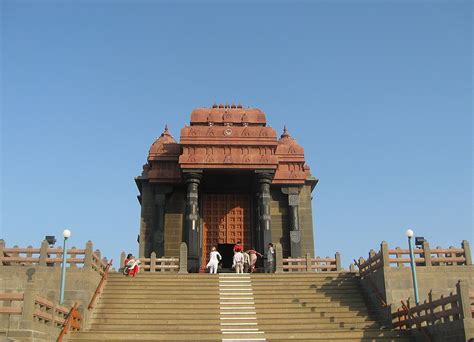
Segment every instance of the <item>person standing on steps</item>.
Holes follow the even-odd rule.
[[[250,273],[252,273],[254,272],[256,268],[257,256],[263,257],[263,255],[258,252],[252,247],[253,248],[249,249],[246,253],[249,255],[250,261]]]
[[[269,243],[267,248],[266,255],[266,266],[265,273],[273,273],[274,271],[274,266],[275,252],[272,243]]]
[[[250,257],[248,253],[246,252],[242,252],[242,253],[244,257],[243,272],[245,273],[249,273],[250,261]]]
[[[234,245],[233,250],[234,253],[238,251],[242,251],[243,249],[240,241],[236,241],[238,242]]]
[[[243,273],[244,257],[243,253],[240,251],[238,251],[234,253],[233,262],[233,266],[231,267],[235,268],[236,273],[241,274]]]
[[[217,252],[216,247],[212,247],[212,249],[210,253],[210,260],[206,267],[210,269],[210,273],[213,274],[217,274],[218,265],[222,257],[218,251]]]

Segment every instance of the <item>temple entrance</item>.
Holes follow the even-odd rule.
[[[234,244],[218,244],[217,249],[221,255],[222,257],[222,261],[221,263],[222,269],[229,270],[232,268],[233,256],[233,250]]]
[[[201,269],[203,269],[209,260],[209,254],[213,246],[218,247],[224,252],[223,257],[223,264],[228,265],[230,260],[230,266],[232,263],[232,254],[228,252],[229,247],[240,241],[244,249],[249,248],[251,243],[250,210],[250,198],[248,194],[209,194],[203,193],[202,198],[203,208],[202,212],[203,226]]]

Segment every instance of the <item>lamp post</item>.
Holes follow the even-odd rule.
[[[60,304],[62,305],[64,302],[64,291],[65,287],[66,271],[67,251],[66,247],[66,243],[67,239],[71,236],[71,231],[67,229],[66,228],[63,232],[64,241],[63,241],[62,270],[61,274],[60,293]]]
[[[415,260],[413,248],[412,238],[414,234],[413,230],[409,229],[407,230],[406,230],[405,234],[408,238],[409,251],[410,255],[410,262],[411,270],[413,281],[414,290],[415,302],[417,306],[419,304],[418,287],[417,281]]]

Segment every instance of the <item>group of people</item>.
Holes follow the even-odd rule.
[[[233,250],[234,253],[232,267],[237,274],[248,273],[252,273],[256,271],[256,265],[258,257],[263,257],[263,255],[252,248],[244,252],[240,241],[234,245]],[[133,277],[139,272],[141,262],[131,254],[128,254],[120,271],[125,275]],[[212,247],[210,254],[210,260],[206,267],[209,269],[209,273],[213,274],[217,274],[219,264],[222,260],[221,254],[217,251],[216,247]],[[274,268],[275,252],[272,243],[269,243],[267,247],[265,258],[266,259],[265,266],[265,273],[274,273]]]
[[[253,247],[244,252],[240,241],[234,245],[233,250],[234,253],[232,267],[238,274],[255,272],[256,268],[256,264],[258,257],[264,257],[261,253],[257,252]],[[212,247],[210,254],[210,260],[206,267],[209,269],[209,273],[216,275],[219,263],[223,260],[221,254],[217,251],[216,247]],[[272,243],[269,243],[267,249],[266,254],[265,273],[273,273],[274,269],[275,252]]]

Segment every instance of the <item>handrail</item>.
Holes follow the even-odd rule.
[[[414,321],[416,320],[415,317],[411,311],[409,306],[409,302],[408,301],[406,305],[402,299],[401,301],[402,307],[405,313]],[[430,342],[433,340],[431,335],[424,329],[422,329],[421,325],[417,324],[416,325],[417,329],[422,332],[428,342]]]
[[[382,307],[387,307],[387,304],[381,293],[375,284],[370,277],[365,277],[364,279],[368,280],[369,285],[373,293],[375,293],[377,298],[379,301]],[[360,271],[361,268],[357,260],[353,259],[356,265],[357,265]]]
[[[101,279],[94,293],[88,306],[88,310],[92,310],[94,308],[98,295],[101,293],[107,279],[109,270],[112,264],[113,260],[112,258],[109,263],[107,265],[104,271]]]
[[[80,313],[77,309],[77,301],[71,308],[65,321],[63,325],[63,327],[57,339],[57,342],[61,342],[65,334],[66,335],[69,331],[70,330],[76,330],[76,331],[80,329],[80,322],[82,319],[82,317]]]

